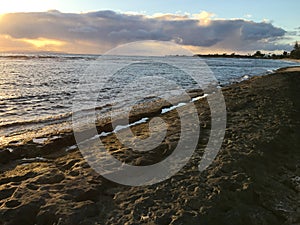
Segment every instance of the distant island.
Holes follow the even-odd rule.
[[[219,58],[217,57],[224,58],[251,58],[270,59],[300,59],[300,47],[298,43],[299,42],[296,42],[292,51],[290,52],[285,51],[281,54],[265,54],[260,51],[256,51],[253,55],[249,54],[247,55],[243,55],[234,53],[230,54],[225,53],[221,54],[197,54],[193,56],[204,57],[214,57]]]

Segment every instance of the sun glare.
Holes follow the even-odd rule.
[[[48,46],[58,46],[56,47],[62,46],[66,43],[65,42],[57,40],[43,38],[40,38],[36,39],[20,39],[23,41],[31,44],[38,48],[40,48]]]
[[[12,0],[8,1],[0,0],[1,7],[0,8],[0,14],[10,13],[17,12],[27,12],[42,11],[46,11],[53,8],[53,1],[45,0],[44,1],[38,0],[27,0],[25,4],[20,3],[20,1],[18,0]],[[1,15],[0,18],[1,20]]]

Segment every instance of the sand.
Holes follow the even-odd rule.
[[[198,164],[208,140],[210,128],[210,116],[208,104],[204,98],[196,102],[201,124],[200,140],[193,156],[185,167],[169,179],[149,186],[135,187],[122,185],[109,181],[95,172],[82,157],[78,149],[66,152],[66,147],[75,144],[73,134],[66,131],[63,138],[41,144],[30,141],[24,146],[10,146],[0,151],[0,224],[37,224],[41,225],[68,224],[219,224],[300,224],[300,156],[299,152],[300,132],[300,122],[299,118],[300,108],[300,67],[280,70],[274,74],[249,79],[240,83],[231,85],[222,89],[225,98],[227,110],[227,127],[224,141],[219,153],[209,168],[202,172],[198,171]],[[113,134],[102,139],[111,154],[123,162],[139,166],[153,164],[167,157],[176,146],[180,135],[180,125],[176,111],[171,111],[161,116],[169,123],[167,137],[157,149],[146,154],[133,152],[121,145]],[[141,124],[131,128],[136,135],[146,137],[148,133],[147,124]],[[156,116],[155,109],[150,115]]]
[[[293,72],[299,72],[300,68],[300,67],[287,67],[289,68],[284,68],[277,70],[278,73]],[[296,61],[300,62],[300,60],[298,60]]]
[[[289,61],[293,62],[300,63],[300,59],[295,59],[287,58],[283,58],[285,59],[281,59],[279,60]]]

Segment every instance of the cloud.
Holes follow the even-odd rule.
[[[43,45],[42,40],[47,40],[49,45],[53,47],[55,43],[59,43],[59,47],[62,51],[90,53],[101,53],[121,44],[125,44],[129,42],[146,40],[167,41],[175,41],[184,46],[192,46],[202,48],[214,48],[227,49],[237,51],[245,51],[258,49],[263,50],[277,50],[286,49],[287,45],[278,45],[278,40],[285,37],[286,31],[267,22],[256,22],[240,19],[215,19],[212,13],[204,12],[194,15],[160,14],[156,14],[152,16],[147,16],[139,14],[118,13],[108,10],[78,14],[74,13],[62,13],[55,10],[45,12],[23,13],[12,13],[3,15],[0,20],[0,36],[11,37],[11,41],[18,41],[27,40],[26,47],[29,43],[32,49],[44,48],[48,45]],[[33,42],[36,40],[41,42]]]
[[[199,24],[203,26],[206,26],[210,24],[211,20],[215,15],[215,14],[209,12],[203,11],[201,13],[197,14],[193,14],[193,18],[197,19],[198,21],[199,19]]]
[[[261,23],[247,22],[249,23],[244,23],[241,27],[241,38],[244,40],[254,40],[252,41],[260,40],[268,38],[281,37],[287,32],[282,29],[278,28],[275,28],[272,24],[268,23]]]
[[[245,14],[244,17],[247,18],[251,18],[254,17],[250,14]]]
[[[28,43],[24,42],[20,40],[16,40],[7,35],[0,35],[0,42],[1,50],[4,51],[15,51],[13,50],[18,49],[20,51],[25,51],[25,50],[30,48],[32,46]]]

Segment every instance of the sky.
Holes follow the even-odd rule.
[[[0,52],[49,51],[76,53],[83,53],[102,54],[119,45],[137,41],[151,40],[156,41],[169,41],[174,42],[195,53],[205,54],[210,53],[252,53],[258,50],[268,53],[290,51],[296,40],[300,40],[300,0],[277,1],[265,0],[254,0],[250,1],[242,0],[153,0],[149,1],[133,0],[104,0],[29,0],[22,4],[17,0],[4,1],[0,0]]]

